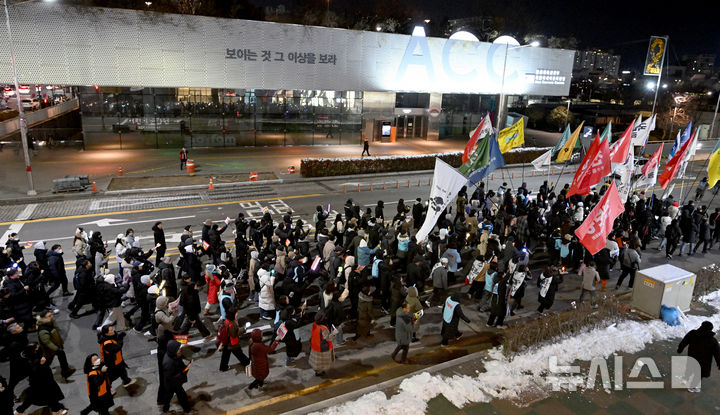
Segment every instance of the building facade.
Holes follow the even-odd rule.
[[[493,111],[498,94],[548,96],[566,96],[569,90],[574,51],[523,47],[426,37],[421,33],[403,35],[277,23],[155,13],[130,10],[73,7],[59,4],[30,2],[11,6],[10,17],[19,81],[25,84],[67,85],[77,87],[81,103],[84,137],[87,148],[276,145],[348,144],[361,142],[362,137],[381,139],[381,123],[392,122],[397,128],[397,137],[437,139],[473,128],[482,111]],[[11,65],[0,66],[0,83],[12,81]],[[0,61],[9,62],[8,49],[1,49]]]

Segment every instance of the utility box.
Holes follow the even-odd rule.
[[[632,296],[632,306],[652,316],[659,317],[661,306],[675,307],[684,312],[689,310],[696,278],[695,274],[669,264],[666,264],[646,269],[637,271]]]

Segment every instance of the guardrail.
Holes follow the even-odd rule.
[[[42,109],[30,112],[26,112],[26,119],[28,128],[76,109],[79,108],[79,100],[75,98],[68,101]],[[5,137],[20,130],[20,118],[18,117],[12,119],[0,122],[0,137]]]

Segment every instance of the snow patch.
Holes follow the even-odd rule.
[[[458,408],[472,402],[488,402],[493,399],[522,400],[522,396],[535,391],[549,391],[555,388],[569,389],[571,382],[581,386],[583,378],[575,378],[550,376],[550,357],[556,357],[558,366],[570,365],[577,361],[589,361],[597,357],[605,358],[618,353],[637,353],[653,342],[683,337],[689,330],[700,326],[703,321],[711,321],[716,327],[720,326],[720,312],[709,317],[688,315],[685,326],[670,327],[660,320],[642,321],[623,321],[558,340],[554,343],[537,347],[510,358],[504,356],[500,347],[488,350],[488,357],[484,362],[485,371],[474,376],[460,375],[449,377],[441,375],[432,375],[426,372],[404,379],[398,387],[398,393],[388,397],[380,391],[367,394],[354,401],[326,409],[321,413],[327,415],[378,413],[376,414],[415,414],[425,412],[429,400],[441,394]],[[703,301],[720,310],[720,289],[703,297]]]

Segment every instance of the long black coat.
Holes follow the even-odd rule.
[[[28,323],[33,321],[32,310],[32,305],[30,300],[30,296],[24,288],[22,281],[18,278],[14,279],[12,278],[8,278],[5,286],[10,289],[11,296],[10,297],[10,304],[13,317],[20,322],[24,322]]]
[[[166,389],[169,390],[175,390],[178,388],[182,388],[182,385],[187,382],[187,377],[186,366],[182,359],[176,355],[180,347],[180,343],[174,340],[169,340],[167,347],[167,352],[163,358],[162,367]]]
[[[50,367],[50,360],[46,359],[44,363],[41,363],[41,355],[37,355],[30,359],[30,370],[29,379],[30,387],[27,391],[28,397],[33,404],[39,406],[48,406],[53,403],[58,402],[64,398],[62,391],[57,383],[54,379],[52,371]]]
[[[720,345],[715,337],[715,333],[711,330],[706,330],[702,327],[688,332],[679,344],[677,352],[682,353],[686,346],[688,349],[688,356],[692,357],[700,363],[701,371],[701,377],[710,377],[712,361],[714,358],[716,363],[720,368]]]
[[[49,255],[48,264],[51,277],[54,281],[62,281],[64,276],[66,279],[66,274],[64,260],[62,254],[59,254],[53,251]]]

